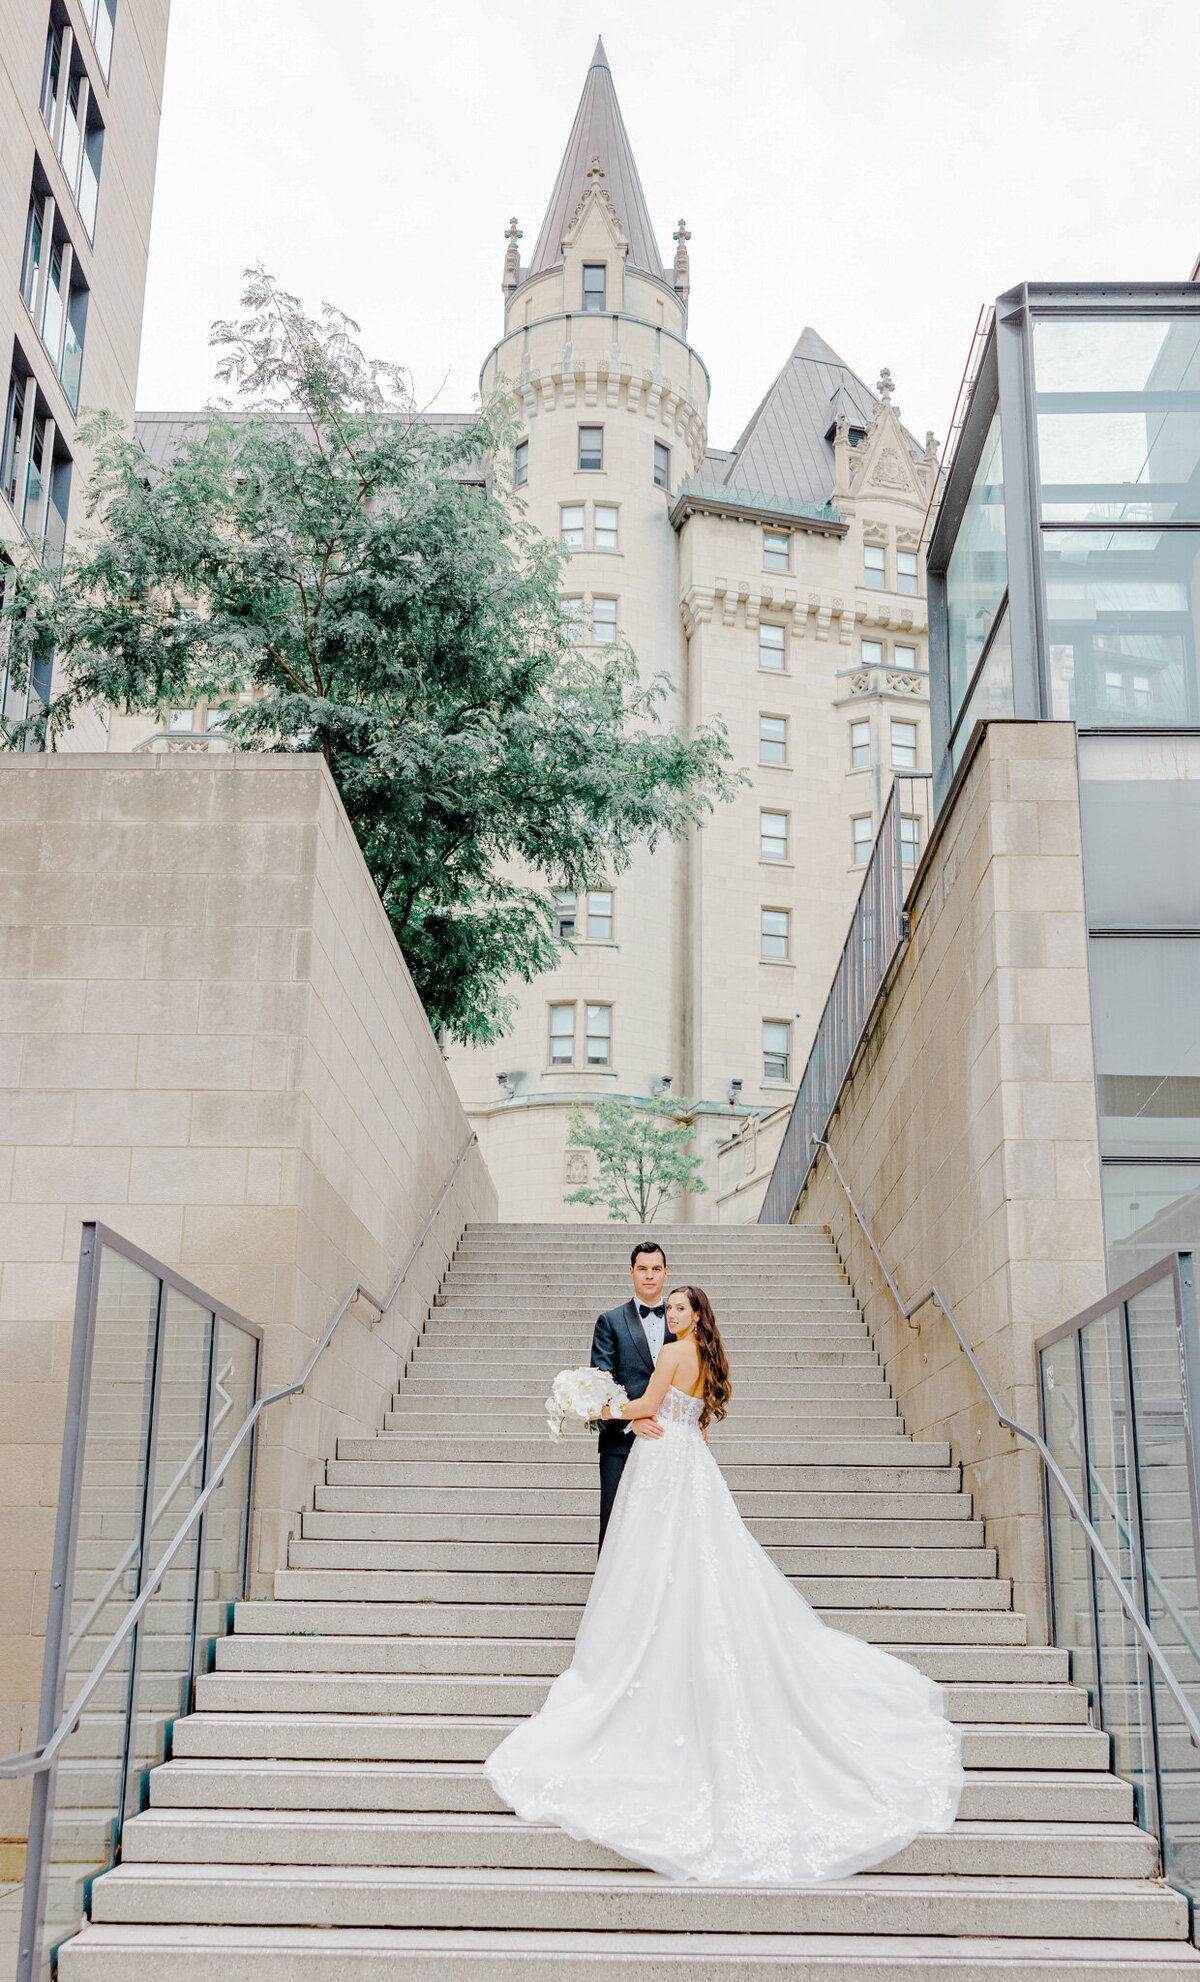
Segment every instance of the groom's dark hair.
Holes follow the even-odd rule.
[[[664,1249],[660,1243],[643,1241],[636,1244],[631,1253],[630,1263],[631,1269],[639,1256],[644,1254],[648,1255],[658,1253],[663,1259],[665,1269],[667,1263]]]

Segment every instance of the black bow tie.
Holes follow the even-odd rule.
[[[638,1302],[639,1315],[643,1321],[652,1314],[661,1319],[665,1319],[665,1304],[654,1306],[648,1306]]]

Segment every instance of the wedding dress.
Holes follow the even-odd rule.
[[[943,1688],[881,1649],[825,1625],[750,1535],[698,1427],[702,1401],[670,1386],[656,1415],[665,1435],[637,1441],[626,1465],[569,1668],[555,1680],[542,1711],[516,1727],[492,1754],[483,1773],[503,1800],[523,1819],[551,1823],[671,1878],[759,1885],[839,1878],[878,1865],[922,1832],[947,1830],[954,1820],[962,1788],[961,1733],[945,1718]]]

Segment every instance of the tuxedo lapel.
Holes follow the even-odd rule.
[[[626,1304],[623,1312],[631,1344],[638,1358],[646,1368],[649,1377],[654,1373],[654,1360],[635,1300]]]

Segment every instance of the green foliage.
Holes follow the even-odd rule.
[[[651,1223],[659,1209],[677,1194],[704,1193],[700,1158],[690,1147],[693,1127],[685,1105],[664,1098],[631,1104],[612,1100],[597,1101],[589,1117],[577,1105],[573,1112],[567,1147],[586,1148],[595,1154],[598,1173],[596,1182],[565,1195],[564,1202],[606,1206],[610,1219]]]
[[[571,645],[559,598],[564,554],[531,526],[505,472],[484,493],[484,463],[510,460],[513,430],[503,402],[483,410],[464,433],[447,434],[419,414],[401,370],[363,357],[350,321],[329,307],[314,321],[261,270],[250,273],[243,321],[216,325],[212,336],[245,409],[210,412],[160,473],[106,415],[86,431],[96,461],[87,499],[94,528],[56,576],[28,558],[9,587],[4,609],[14,681],[53,647],[58,685],[35,736],[52,749],[88,704],[159,713],[206,696],[226,708],[226,731],[241,749],[320,751],[331,771],[433,1027],[479,1043],[504,1032],[513,1001],[503,984],[551,969],[563,952],[550,915],[549,888],[611,885],[637,845],[680,837],[734,789],[722,725],[684,733],[661,722],[666,677],[643,683],[627,647]],[[17,724],[3,740],[18,748],[31,732]]]

